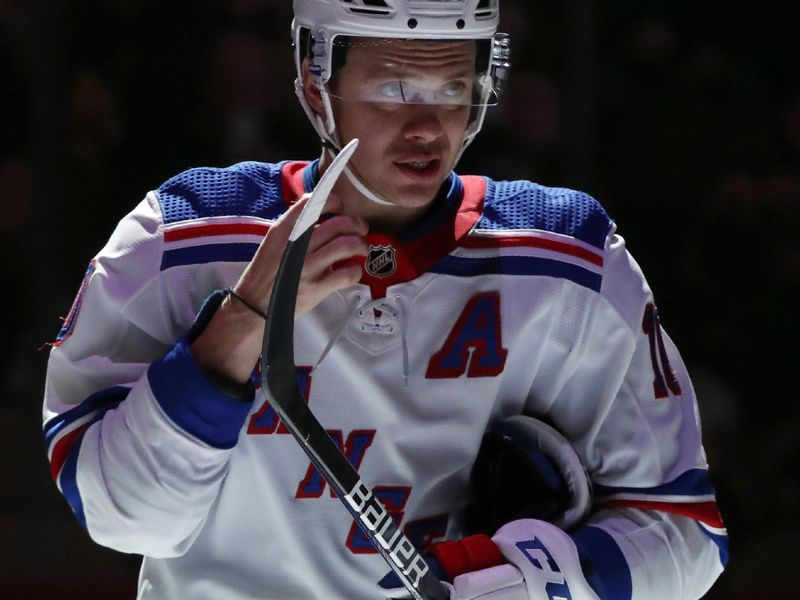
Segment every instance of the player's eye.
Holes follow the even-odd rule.
[[[378,88],[378,96],[388,100],[400,100],[403,96],[403,84],[399,81],[393,81],[380,85]]]
[[[453,99],[458,100],[464,98],[467,92],[467,84],[461,81],[451,81],[443,86],[440,91],[440,95],[446,99],[453,100]]]

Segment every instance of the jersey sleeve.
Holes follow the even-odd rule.
[[[193,361],[185,336],[205,292],[196,290],[191,299],[175,290],[175,280],[163,278],[164,224],[158,198],[153,192],[121,221],[107,244],[90,264],[77,298],[50,353],[43,406],[44,435],[53,478],[81,524],[96,542],[120,551],[159,557],[178,556],[187,549],[201,526],[225,476],[228,458],[251,405],[228,397],[213,388]]]
[[[553,328],[561,352],[552,354],[539,371],[548,374],[536,380],[529,401],[529,411],[552,422],[571,442],[586,466],[594,487],[594,512],[582,528],[572,533],[590,582],[603,600],[700,598],[718,577],[727,562],[727,538],[709,478],[695,396],[687,370],[673,342],[663,330],[651,290],[620,236],[611,228],[605,244],[600,292],[594,296],[564,293],[561,326]]]

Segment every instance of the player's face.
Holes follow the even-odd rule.
[[[455,165],[468,123],[470,98],[475,79],[475,42],[439,42],[395,40],[389,43],[359,44],[348,48],[346,62],[330,85],[337,131],[343,144],[356,136],[361,142],[350,164],[363,183],[376,193],[397,205],[410,208],[423,207],[432,201],[441,185]]]

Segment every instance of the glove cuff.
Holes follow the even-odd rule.
[[[456,577],[465,573],[481,570],[502,564],[506,562],[497,546],[487,535],[477,534],[457,540],[446,541],[429,546],[428,550],[437,560],[448,580],[452,582]]]

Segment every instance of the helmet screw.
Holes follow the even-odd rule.
[[[456,24],[456,25],[459,30],[464,28],[465,26],[465,22],[463,19],[459,19]]]
[[[416,28],[418,24],[418,22],[416,19],[412,18],[408,20],[408,27],[412,29]]]

